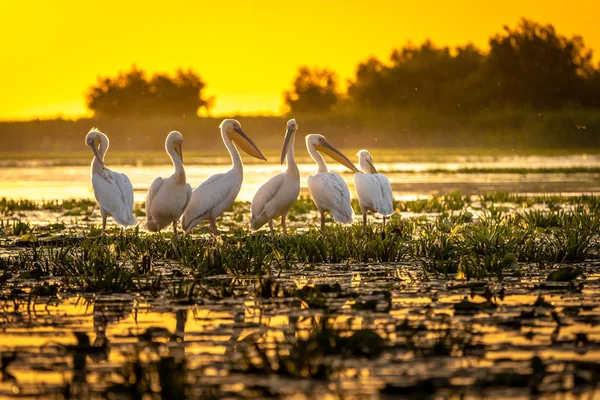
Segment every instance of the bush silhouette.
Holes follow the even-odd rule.
[[[291,113],[319,113],[331,111],[339,100],[339,95],[337,87],[338,83],[337,75],[333,72],[327,69],[311,68],[304,66],[299,69],[298,73],[293,82],[293,89],[284,93],[284,100]]]
[[[557,108],[563,106],[590,105],[590,99],[586,94],[585,86],[590,83],[590,79],[593,75],[592,52],[585,48],[582,37],[576,36],[569,39],[556,33],[552,25],[541,25],[535,22],[523,19],[515,30],[504,26],[504,32],[490,39],[490,53],[488,58],[489,78],[493,83],[493,96],[506,104],[533,106],[537,108]]]
[[[197,74],[191,70],[186,71],[178,70],[173,78],[160,73],[148,79],[143,71],[133,67],[129,72],[121,74],[114,78],[99,78],[98,83],[89,90],[87,97],[88,108],[97,116],[104,117],[117,117],[134,116],[138,117],[165,116],[196,116],[201,109],[209,110],[212,100],[204,98],[202,92],[206,85]]]

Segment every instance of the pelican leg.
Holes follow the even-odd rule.
[[[321,231],[324,231],[325,225],[325,216],[324,212],[319,213],[321,214]]]
[[[384,214],[383,219],[383,229],[385,232],[386,218],[387,218]]]
[[[282,230],[284,235],[288,235],[287,234],[286,222],[287,214],[283,214],[281,218],[281,224]]]
[[[367,217],[367,210],[365,209],[366,210],[362,210],[362,215],[363,219],[362,224],[362,229],[363,233],[366,233]]]
[[[215,219],[211,218],[210,221],[210,231],[213,235],[218,236],[219,234],[219,232],[217,228]]]
[[[107,215],[106,214],[102,214],[102,231],[103,235],[105,235],[107,219]]]
[[[274,234],[273,220],[271,219],[269,219],[268,222],[270,230],[270,233],[272,237]]]
[[[179,221],[174,221],[172,225],[173,225],[173,233],[176,237],[177,233],[177,222]]]

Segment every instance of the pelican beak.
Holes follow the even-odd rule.
[[[315,148],[319,151],[321,151],[327,154],[335,160],[341,164],[345,166],[354,172],[360,172],[354,164],[342,153],[331,145],[326,141],[324,143],[316,145]]]
[[[266,161],[266,158],[258,148],[256,145],[240,127],[237,127],[233,129],[237,134],[232,138],[241,149],[248,154],[253,157]]]
[[[180,158],[180,159],[183,164],[182,147],[182,142],[178,142],[180,143],[176,143],[174,147],[175,152],[177,153]]]
[[[102,158],[101,158],[99,154],[99,150],[101,145],[101,141],[99,136],[95,136],[94,139],[94,141],[92,149],[94,154],[96,158],[102,166],[103,167],[104,167],[104,163]]]
[[[284,140],[282,149],[280,162],[283,164],[285,160],[288,148],[291,142],[291,140],[296,130],[293,128],[289,127],[286,132],[285,138]]]
[[[371,160],[368,159],[366,160],[369,166],[370,166],[371,172],[372,174],[376,174],[377,172],[377,170]]]

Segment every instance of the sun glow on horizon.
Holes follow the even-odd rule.
[[[394,5],[385,0],[362,1],[308,0],[300,6],[284,4],[271,0],[248,3],[241,0],[233,0],[225,6],[218,3],[184,1],[165,7],[164,3],[152,0],[143,5],[109,0],[100,8],[90,4],[67,0],[58,5],[45,2],[8,2],[0,6],[0,34],[6,39],[0,49],[4,62],[0,64],[0,120],[62,117],[71,118],[91,115],[85,105],[85,93],[99,76],[110,77],[135,65],[147,73],[173,73],[177,68],[193,69],[205,80],[207,94],[216,98],[211,115],[251,114],[274,115],[283,111],[283,91],[288,89],[300,65],[326,67],[336,71],[342,81],[352,78],[357,64],[372,56],[387,61],[392,50],[409,42],[419,44],[429,38],[437,45],[455,46],[470,42],[485,50],[489,37],[501,31],[504,25],[514,26],[522,16],[543,23],[553,23],[560,35],[582,35],[588,48],[600,49],[600,31],[596,27],[597,4],[592,0],[574,1],[566,8],[563,1],[525,1],[509,0],[492,4],[469,0],[454,2],[435,1],[427,4],[399,2]]]

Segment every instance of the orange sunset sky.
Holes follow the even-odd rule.
[[[416,45],[429,37],[438,45],[454,45],[472,42],[485,50],[489,36],[501,31],[503,25],[514,26],[522,16],[543,23],[551,23],[564,35],[582,34],[588,47],[600,52],[599,6],[597,0],[575,0],[429,1],[333,0],[290,2],[265,0],[243,1],[153,1],[136,2],[111,0],[99,2],[71,1],[23,1],[0,2],[0,91],[0,120],[82,116],[87,114],[84,95],[99,75],[112,76],[134,64],[145,71],[173,73],[178,67],[195,69],[207,84],[207,93],[217,97],[213,114],[252,113],[271,114],[280,112],[283,91],[289,88],[298,67],[303,64],[332,68],[344,78],[352,78],[357,63],[371,56],[387,59],[392,49],[411,41]]]

